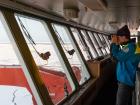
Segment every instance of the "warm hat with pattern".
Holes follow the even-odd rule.
[[[117,36],[129,36],[130,38],[130,33],[129,29],[127,25],[124,26],[117,31]]]

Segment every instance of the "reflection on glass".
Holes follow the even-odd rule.
[[[106,53],[107,55],[109,51],[108,46],[102,34],[99,34],[100,39],[104,49],[105,49]]]
[[[103,35],[105,36],[103,36],[107,44],[109,49],[110,49],[110,43],[107,36]]]
[[[1,19],[0,21],[0,55],[0,104],[3,105],[37,105],[37,104],[31,90],[26,78],[24,74],[20,64],[12,46],[12,44],[11,44],[6,31],[3,25]]]
[[[89,48],[87,48],[87,47],[84,43],[79,33],[78,34],[78,30],[74,28],[71,28],[71,30],[77,43],[78,43],[78,45],[82,53],[83,54],[86,61],[91,59],[91,57],[89,53]]]
[[[104,45],[104,41],[101,36],[101,34],[97,33],[96,34],[97,38],[98,36],[98,40],[101,46],[101,49],[104,55],[108,54],[107,53],[107,52]]]
[[[104,54],[105,56],[106,52],[103,46],[99,37],[97,33],[94,33],[94,35],[99,45],[100,50],[103,52],[103,56]]]
[[[95,47],[100,57],[101,55],[102,57],[102,53],[99,47],[99,45],[97,41],[91,32],[88,32],[89,36],[94,44]]]
[[[93,47],[95,46],[92,46],[92,41],[91,43],[89,38],[91,37],[88,37],[86,33],[84,32],[86,31],[81,30],[82,35],[84,38],[87,44],[88,45],[92,55],[93,55],[94,59],[95,57],[96,59],[97,55]]]
[[[108,54],[110,53],[110,49],[108,48],[110,48],[106,39],[105,35],[102,35],[103,38],[105,43],[106,43],[105,46],[105,48]]]
[[[68,35],[69,35],[68,33],[68,29],[67,31],[66,27],[60,25],[54,24],[51,25],[53,26],[55,33],[56,31],[56,34],[58,38],[65,53],[67,58],[68,58],[69,63],[70,63],[72,68],[75,73],[76,71],[75,75],[79,83],[79,84],[83,84],[84,82],[90,78],[88,71],[84,69],[84,67],[81,63],[77,55],[71,42]],[[69,51],[72,52],[73,50],[73,53],[69,53]]]
[[[44,22],[40,20],[36,20],[28,17],[24,17],[17,15],[16,14],[16,18],[21,29],[25,38],[32,55],[39,69],[40,75],[44,82],[48,90],[50,96],[54,104],[56,104],[66,97],[74,91],[74,86],[71,86],[69,82],[69,78],[67,74],[66,75],[66,70],[64,70],[58,58],[58,56],[52,44],[48,35],[48,32],[46,31],[44,26],[45,24]]]

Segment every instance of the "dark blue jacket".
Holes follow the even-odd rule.
[[[117,45],[113,43],[112,45],[112,49],[111,50],[113,55],[117,60],[118,61],[117,66],[117,80],[120,82],[130,86],[134,86],[135,82],[136,70],[137,70],[140,57],[136,54],[135,53],[135,47],[136,49],[135,43],[131,42],[127,44],[122,46]]]

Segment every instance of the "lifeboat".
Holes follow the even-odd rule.
[[[65,73],[59,71],[48,69],[42,67],[38,67],[39,69],[40,76],[44,82],[48,90],[54,104],[58,103],[58,102],[66,97],[66,95],[70,94],[72,91],[71,87],[68,80],[67,79]],[[0,70],[0,86],[10,86],[23,87],[27,89],[32,96],[32,98],[34,105],[37,105],[34,98],[32,94],[32,92],[27,81],[22,69],[20,66],[5,66],[4,64],[3,68],[1,65]],[[79,83],[81,79],[81,75],[80,70],[78,67],[74,66],[72,68],[76,77],[78,81]]]

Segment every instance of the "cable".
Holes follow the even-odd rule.
[[[55,31],[57,36],[59,40],[62,44],[62,46],[67,53],[72,56],[73,56],[73,55],[75,51],[74,49],[68,50],[64,47],[65,44],[59,33],[56,29],[54,25],[53,24],[54,31]]]
[[[17,18],[19,22],[24,33],[28,40],[31,44],[36,53],[44,60],[48,60],[50,55],[51,55],[49,51],[44,53],[39,53],[35,47],[34,45],[36,45],[36,44],[33,39],[30,35],[28,31],[20,19],[18,15]]]

